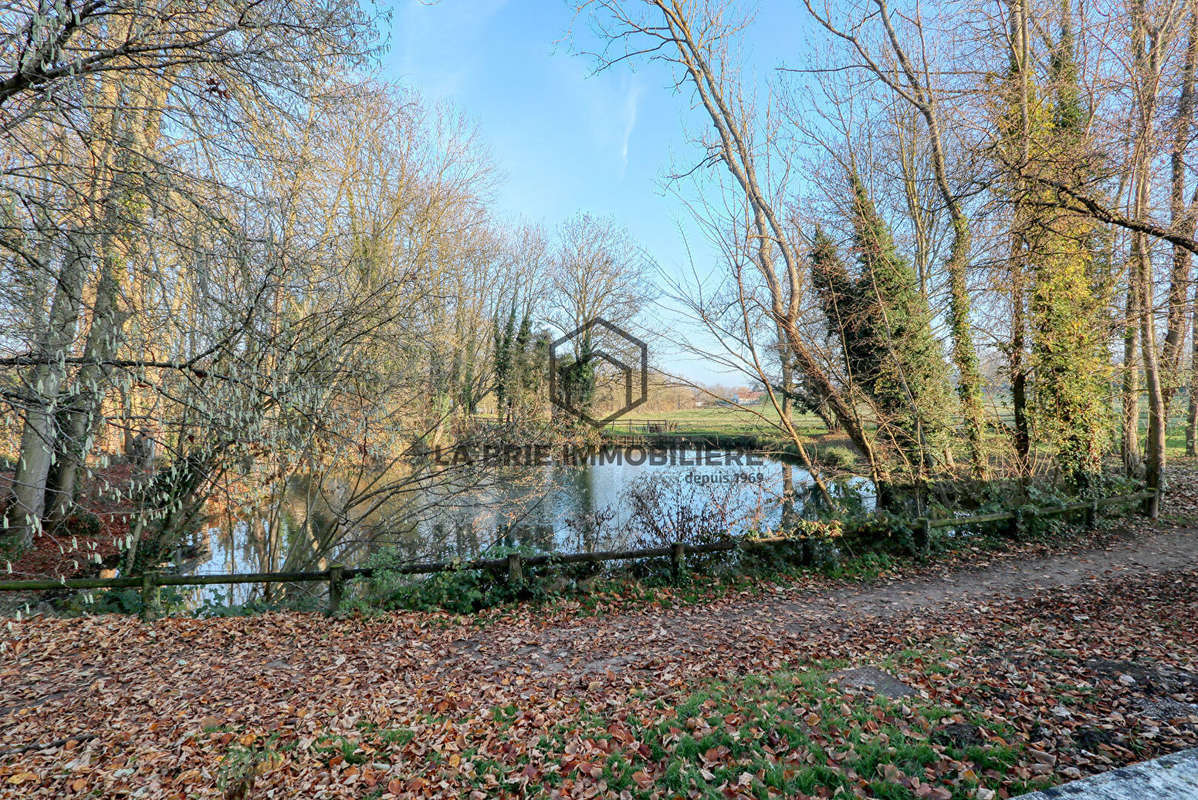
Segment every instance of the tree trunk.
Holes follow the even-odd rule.
[[[983,445],[983,415],[981,379],[977,356],[971,339],[969,318],[970,302],[965,277],[969,257],[970,235],[963,215],[958,210],[953,221],[954,236],[947,267],[949,274],[950,296],[950,319],[953,359],[958,371],[958,393],[961,400],[971,461],[975,475],[983,477],[989,472]]]
[[[953,360],[958,372],[958,389],[966,430],[966,438],[974,473],[980,477],[988,472],[982,441],[984,424],[980,373],[976,351],[972,342],[969,319],[971,306],[966,281],[971,242],[969,224],[958,197],[954,194],[948,180],[948,170],[935,93],[930,85],[925,85],[918,71],[908,57],[902,42],[893,25],[886,0],[874,0],[888,39],[909,86],[908,99],[924,118],[927,128],[935,184],[950,215],[953,235],[946,267],[949,278],[949,320]]]
[[[52,303],[50,317],[43,336],[39,354],[47,362],[32,368],[29,390],[30,396],[11,493],[12,505],[8,512],[9,532],[19,550],[32,546],[34,535],[41,529],[47,477],[52,462],[55,432],[56,400],[66,372],[62,361],[74,336],[78,320],[88,247],[83,246],[87,237],[76,238],[68,234],[64,257]]]
[[[121,345],[125,317],[118,309],[121,276],[125,266],[122,248],[130,246],[124,234],[128,228],[132,202],[128,176],[131,166],[133,137],[127,129],[130,124],[126,110],[127,99],[124,91],[116,91],[109,121],[116,143],[115,157],[108,172],[109,185],[97,204],[102,226],[99,237],[100,274],[97,281],[88,333],[83,352],[84,361],[76,376],[73,389],[62,405],[55,445],[56,463],[47,483],[45,504],[47,518],[54,522],[64,519],[73,507],[78,474],[90,450],[105,395],[104,387],[113,369],[103,363],[115,357]]]
[[[1130,271],[1136,275],[1139,326],[1146,387],[1148,391],[1149,421],[1146,448],[1145,482],[1156,493],[1148,509],[1152,517],[1158,516],[1160,497],[1164,489],[1166,409],[1156,345],[1152,267],[1147,234],[1141,230],[1132,233]],[[1145,0],[1133,0],[1131,7],[1133,62],[1137,87],[1136,103],[1138,114],[1137,136],[1132,165],[1134,200],[1134,219],[1147,219],[1150,205],[1151,157],[1149,142],[1155,119],[1162,70],[1161,51],[1169,45],[1171,31],[1162,23],[1150,27]]]
[[[1188,410],[1186,432],[1186,456],[1198,455],[1198,393],[1196,389],[1198,385],[1198,290],[1196,290],[1195,301],[1190,311],[1192,328],[1191,334],[1192,338]]]
[[[1009,367],[1011,375],[1014,434],[1014,445],[1020,474],[1027,474],[1030,468],[1030,436],[1027,409],[1027,370],[1025,360],[1026,350],[1025,337],[1024,304],[1022,287],[1017,285],[1012,290],[1012,337],[1010,346]]]
[[[1009,366],[1011,378],[1014,431],[1014,446],[1020,475],[1030,471],[1030,437],[1027,407],[1026,331],[1024,289],[1026,247],[1024,227],[1026,223],[1026,180],[1018,174],[1015,180],[1015,193],[1010,244],[1010,262],[1012,321]],[[1019,114],[1019,139],[1020,171],[1024,168],[1029,158],[1031,139],[1029,106],[1030,80],[1028,69],[1029,54],[1027,0],[1011,0],[1010,68],[1016,81],[1017,103]]]
[[[1138,425],[1140,412],[1139,395],[1140,387],[1139,374],[1140,334],[1140,277],[1138,268],[1133,265],[1129,270],[1125,314],[1124,347],[1122,391],[1122,428],[1121,455],[1126,473],[1130,476],[1139,476],[1143,465],[1140,454]]]
[[[1165,448],[1166,442],[1166,409],[1159,368],[1156,347],[1155,323],[1151,298],[1151,263],[1144,234],[1135,234],[1133,238],[1135,254],[1132,264],[1141,272],[1141,284],[1144,292],[1141,298],[1141,339],[1144,363],[1145,380],[1148,392],[1149,420],[1146,447],[1145,481],[1148,488],[1156,490],[1149,508],[1150,517],[1158,517],[1160,496],[1164,489]],[[1147,195],[1146,181],[1143,194]]]
[[[1187,47],[1181,75],[1181,85],[1174,122],[1174,136],[1170,162],[1171,172],[1170,199],[1171,223],[1177,232],[1192,238],[1195,232],[1193,209],[1186,202],[1186,173],[1185,154],[1193,126],[1195,72],[1198,67],[1198,9],[1191,9]],[[1162,367],[1165,379],[1163,388],[1165,413],[1167,419],[1170,403],[1181,382],[1181,363],[1188,323],[1187,311],[1192,255],[1187,249],[1174,244],[1168,301],[1167,332],[1162,355]]]
[[[888,480],[888,471],[874,442],[865,429],[850,402],[833,383],[812,352],[797,325],[801,284],[797,250],[770,199],[758,180],[755,157],[744,129],[744,121],[738,118],[724,93],[727,85],[722,75],[716,73],[708,61],[707,44],[695,38],[685,12],[678,5],[656,0],[655,4],[661,13],[679,64],[684,68],[718,136],[720,158],[744,194],[758,241],[758,253],[754,260],[770,293],[770,311],[794,356],[794,366],[809,380],[813,389],[827,398],[828,406],[869,464],[872,478],[877,482]],[[776,244],[785,266],[786,288],[772,269],[772,258],[767,253],[771,242]]]
[[[784,331],[779,328],[777,333],[778,337],[778,355],[780,363],[782,390],[781,412],[784,418],[790,420],[791,408],[791,397],[794,391],[793,366],[788,348],[786,344]]]
[[[102,363],[114,357],[122,340],[125,317],[117,308],[119,289],[118,273],[124,261],[114,252],[113,235],[105,235],[103,270],[97,288],[91,324],[84,350],[85,361],[78,373],[74,392],[58,416],[57,460],[46,488],[46,517],[54,523],[68,516],[74,503],[78,474],[90,449],[100,417],[104,395],[103,386],[113,371]]]

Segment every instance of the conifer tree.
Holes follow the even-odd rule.
[[[513,380],[515,359],[514,345],[516,309],[514,301],[504,327],[501,331],[496,320],[495,335],[496,339],[494,360],[495,380],[495,391],[497,407],[497,415],[501,421],[506,421],[510,415],[514,386]]]
[[[898,254],[889,226],[883,221],[858,176],[852,175],[854,241],[860,268],[858,280],[859,307],[866,312],[860,322],[862,337],[874,347],[874,369],[864,375],[872,397],[894,433],[895,441],[921,477],[949,452],[951,426],[952,394],[947,379],[947,368],[941,348],[931,332],[929,310],[911,265]]]
[[[839,338],[849,382],[865,394],[878,412],[880,428],[905,457],[915,477],[925,477],[932,466],[948,455],[950,424],[948,412],[953,407],[944,356],[931,332],[929,311],[913,268],[898,254],[888,225],[882,220],[858,177],[852,175],[854,247],[858,257],[857,277],[851,276],[829,235],[817,228],[811,250],[812,277],[832,334]]]

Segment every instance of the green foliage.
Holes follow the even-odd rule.
[[[514,372],[513,367],[514,331],[516,312],[516,305],[514,300],[505,324],[501,331],[498,317],[495,321],[494,334],[494,351],[495,393],[498,411],[501,418],[505,415],[510,406],[510,400],[514,389],[513,382]]]
[[[158,587],[159,607],[165,615],[184,614],[205,618],[245,617],[278,611],[311,611],[325,608],[325,600],[307,595],[289,596],[269,601],[256,598],[240,604],[233,603],[231,587],[223,600],[218,596],[208,596],[197,607],[191,589],[179,586]],[[137,615],[142,612],[143,606],[140,588],[125,588],[83,592],[71,596],[62,603],[61,611],[68,615],[118,614]]]
[[[853,451],[846,447],[840,446],[833,446],[822,450],[819,454],[819,459],[822,464],[834,469],[845,470],[850,470],[856,466],[857,462],[857,455]]]
[[[70,612],[81,614],[105,614],[112,613],[134,615],[141,613],[143,606],[140,591],[134,588],[104,590],[93,594],[85,594],[73,599],[66,610]]]
[[[1110,378],[1112,371],[1105,341],[1110,327],[1104,313],[1110,301],[1094,222],[1072,212],[1045,210],[1028,223],[1026,234],[1032,286],[1029,308],[1032,337],[1031,367],[1033,396],[1029,409],[1034,438],[1056,461],[1066,488],[1084,490],[1101,470],[1102,457],[1111,436]],[[1065,13],[1059,40],[1053,50],[1050,74],[1054,95],[1049,114],[1042,113],[1033,118],[1031,135],[1039,156],[1052,164],[1073,163],[1084,140],[1087,113],[1081,103],[1070,18]],[[1038,189],[1047,209],[1063,206],[1049,189]]]
[[[854,245],[859,271],[855,279],[838,256],[834,243],[822,230],[815,230],[811,258],[812,276],[832,334],[840,338],[847,373],[877,409],[879,429],[896,445],[913,477],[923,477],[949,453],[952,407],[946,362],[930,327],[931,314],[912,267],[899,255],[892,236],[858,177],[852,174]]]
[[[885,553],[868,552],[861,555],[849,558],[828,561],[819,566],[819,570],[827,576],[835,579],[865,581],[872,581],[889,572],[893,571],[900,563],[895,557]]]
[[[109,589],[75,595],[65,602],[62,611],[69,615],[85,615],[116,614],[139,615],[143,609],[142,597],[139,589],[129,587],[118,589]],[[159,608],[166,614],[178,613],[186,610],[188,598],[180,587],[159,587]]]
[[[571,734],[600,741],[611,739],[613,726],[626,727],[633,741],[644,743],[644,750],[629,749],[618,758],[607,758],[603,774],[613,790],[625,785],[638,796],[648,796],[648,791],[637,792],[636,775],[650,763],[660,767],[654,791],[697,797],[724,797],[729,786],[737,786],[748,797],[851,794],[861,776],[867,779],[870,796],[911,799],[915,793],[886,776],[910,776],[929,782],[929,769],[943,756],[932,747],[940,705],[917,699],[900,704],[878,695],[842,695],[829,688],[830,673],[839,665],[828,662],[818,669],[784,670],[700,684],[683,696],[670,700],[669,712],[648,720],[639,714],[612,719],[599,714],[582,716],[583,730]],[[1019,758],[1021,746],[998,744],[1013,739],[1010,727],[982,715],[965,712],[970,722],[993,734],[972,753],[951,743],[942,746],[949,757],[992,763],[997,771],[1010,770]],[[960,797],[974,797],[978,786],[999,786],[999,772],[983,777],[972,773],[956,782]],[[779,750],[808,754],[792,768],[781,768]],[[910,725],[901,721],[906,718],[923,720]],[[948,775],[935,780],[949,782]]]
[[[875,347],[873,364],[864,365],[863,380],[887,421],[896,431],[895,440],[921,475],[947,451],[951,428],[947,413],[952,407],[946,376],[948,371],[940,347],[931,333],[931,315],[913,269],[898,253],[889,229],[879,215],[860,180],[853,175],[855,244],[861,271],[858,290],[870,301],[863,323],[866,339]]]
[[[592,354],[592,345],[589,336],[583,339],[577,359],[564,359],[558,368],[558,378],[562,395],[576,408],[584,409],[588,408],[594,396],[596,379],[595,364]]]
[[[497,317],[494,323],[494,387],[499,417],[506,421],[514,421],[521,412],[533,405],[543,378],[548,358],[549,341],[545,334],[532,334],[533,314],[531,306],[526,306],[517,328],[518,299],[514,297],[502,330]]]
[[[849,516],[842,521],[843,534],[836,542],[848,557],[860,556],[869,553],[879,553],[891,555],[916,556],[921,553],[914,528],[914,520],[907,516],[881,510],[869,514]]]
[[[497,572],[459,568],[425,577],[409,575],[398,570],[405,563],[392,551],[384,551],[373,555],[365,564],[373,570],[369,578],[357,578],[350,582],[342,606],[346,611],[367,613],[390,610],[446,610],[456,613],[467,614],[516,601],[542,601],[548,597],[545,569],[525,569],[525,580],[513,585]],[[486,557],[500,559],[509,554],[533,555],[534,551],[527,548],[494,548]]]
[[[1072,12],[1068,2],[1062,6],[1062,17],[1058,40],[1052,50],[1049,74],[1055,93],[1053,108],[1053,125],[1058,133],[1071,137],[1080,137],[1087,123],[1089,114],[1083,105],[1079,82],[1079,71],[1075,55],[1075,39],[1072,27]]]
[[[252,736],[235,739],[221,760],[217,776],[217,788],[229,797],[251,797],[253,783],[257,775],[281,757],[278,751],[278,734],[273,734],[266,739],[261,741]]]
[[[246,617],[278,611],[314,611],[324,607],[324,600],[306,596],[294,597],[288,596],[278,600],[269,601],[258,598],[251,599],[244,603],[232,603],[232,590],[231,587],[223,603],[219,598],[208,597],[193,612],[195,616],[209,618],[227,618]]]

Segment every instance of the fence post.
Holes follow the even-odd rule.
[[[1141,515],[1152,517],[1155,516],[1157,495],[1156,489],[1150,489],[1145,490],[1145,497],[1141,505]]]
[[[929,548],[931,537],[931,520],[926,516],[919,519],[915,534],[915,542],[917,553],[920,557],[926,554]]]
[[[521,556],[517,553],[512,553],[507,556],[507,570],[508,582],[515,585],[523,582],[523,569]]]
[[[1018,539],[1021,535],[1023,524],[1023,514],[1021,509],[1015,509],[1011,514],[1008,524],[1008,537],[1012,539]]]
[[[341,564],[331,564],[328,570],[329,582],[329,601],[328,614],[333,615],[338,613],[342,598],[344,577],[344,566]]]
[[[1098,504],[1097,500],[1093,500],[1086,509],[1085,514],[1085,525],[1087,529],[1091,529],[1096,528],[1098,516]]]
[[[676,581],[680,579],[685,569],[685,557],[686,545],[682,542],[674,542],[671,547],[671,568],[673,579]]]
[[[161,613],[156,573],[152,571],[144,571],[141,577],[141,597],[142,603],[141,618],[146,621],[151,621],[158,618]]]

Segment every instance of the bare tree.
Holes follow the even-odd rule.
[[[626,326],[640,311],[647,294],[648,258],[632,240],[628,233],[610,219],[580,213],[562,223],[558,229],[556,246],[551,257],[548,317],[561,332],[570,332],[599,316],[619,326]]]
[[[752,235],[751,266],[766,288],[765,307],[774,324],[771,329],[781,330],[796,366],[820,395],[826,397],[829,407],[866,460],[877,479],[886,477],[885,463],[876,451],[875,443],[842,391],[836,387],[799,326],[803,280],[799,249],[775,195],[768,190],[759,171],[759,150],[754,142],[752,113],[738,89],[727,55],[729,40],[743,23],[729,18],[721,4],[709,2],[686,5],[659,0],[642,5],[603,0],[582,4],[596,11],[598,32],[610,43],[606,50],[596,55],[602,68],[630,59],[643,57],[665,61],[680,71],[678,80],[691,86],[714,131],[715,141],[704,141],[705,164],[722,164],[740,191]],[[797,433],[792,429],[788,432],[802,446]]]
[[[987,469],[982,443],[983,415],[980,372],[972,337],[970,318],[970,297],[965,276],[970,258],[971,236],[969,223],[959,194],[950,183],[950,173],[942,129],[943,123],[938,95],[926,57],[927,50],[922,22],[917,12],[903,18],[913,30],[914,48],[908,48],[899,33],[886,0],[873,0],[874,12],[842,26],[834,22],[830,6],[817,10],[810,0],[803,0],[809,12],[826,30],[849,44],[858,59],[852,66],[870,73],[918,112],[925,124],[929,158],[938,192],[950,218],[953,238],[945,266],[948,275],[950,296],[949,315],[954,364],[958,373],[958,389],[965,418],[971,461],[975,474],[984,474]],[[885,51],[897,64],[897,68],[886,65],[875,56],[861,32],[873,18],[882,26]],[[924,55],[922,62],[917,62],[910,54],[909,49]]]

